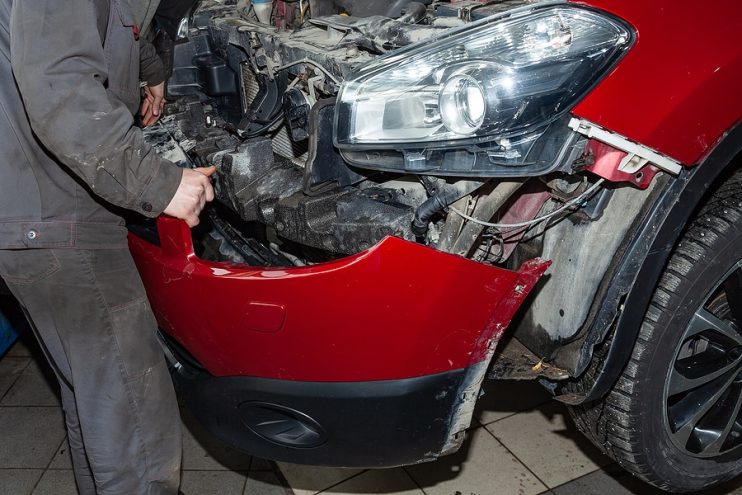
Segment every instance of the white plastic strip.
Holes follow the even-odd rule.
[[[672,174],[677,175],[682,169],[682,164],[645,146],[634,142],[618,134],[605,130],[597,125],[582,119],[572,118],[568,124],[570,128],[579,133],[610,145],[618,149],[627,153],[627,155],[621,162],[619,166],[619,170],[629,173],[633,173],[640,169],[648,162],[663,170]]]

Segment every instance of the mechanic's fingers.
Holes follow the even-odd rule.
[[[151,107],[151,100],[147,98],[145,98],[142,103],[140,109],[140,116],[141,114],[143,121],[145,117],[145,116],[149,111]]]
[[[195,168],[194,170],[208,177],[212,176],[216,171],[216,166],[211,165],[213,166]]]
[[[148,126],[150,126],[154,124],[159,120],[159,116],[154,115],[152,116],[151,116],[147,125]]]
[[[155,123],[159,120],[159,114],[155,114],[156,107],[152,106],[150,111],[149,114],[149,118],[148,125],[151,125]]]
[[[216,166],[211,166],[209,167],[205,167],[195,168],[194,170],[204,175],[204,184],[203,182],[205,198],[207,202],[213,201],[214,197],[215,197],[213,187],[208,177],[211,177],[216,171]]]
[[[150,105],[146,113],[142,115],[142,122],[145,127],[147,127],[153,123],[153,118],[152,109],[151,105]]]
[[[211,200],[214,196],[213,188],[210,180],[207,175],[212,175],[216,167],[206,167],[200,170],[184,169],[180,185],[175,195],[164,212],[165,213],[183,220],[192,228],[200,224],[199,216],[206,205],[206,202]]]
[[[200,220],[199,216],[202,210],[202,208],[200,208],[198,204],[194,204],[192,210],[189,215],[189,222],[191,226],[194,226],[198,224]]]
[[[162,97],[158,96],[156,96],[153,100],[152,105],[153,115],[157,117],[159,117],[160,114],[164,104],[164,101]]]
[[[213,187],[209,181],[208,183],[208,179],[204,178],[205,182],[200,189],[199,193],[199,197],[201,201],[206,202],[211,202],[214,198],[214,192]]]

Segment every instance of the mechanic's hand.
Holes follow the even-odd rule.
[[[164,107],[164,93],[165,83],[163,82],[154,86],[144,86],[144,98],[140,110],[140,114],[144,127],[150,126],[158,121],[161,115]]]
[[[191,169],[184,169],[180,184],[174,196],[163,213],[184,220],[190,227],[194,227],[199,224],[199,215],[203,209],[206,203],[214,199],[214,191],[209,177],[216,171],[216,166]]]

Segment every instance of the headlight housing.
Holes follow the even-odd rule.
[[[545,6],[513,10],[504,16],[485,19],[449,33],[433,42],[411,47],[381,58],[359,70],[354,77],[343,83],[338,98],[335,127],[335,144],[342,150],[429,150],[474,147],[494,153],[498,160],[514,158],[523,151],[523,145],[535,141],[552,122],[556,121],[575,105],[631,44],[634,34],[624,23],[592,9],[566,4],[549,4]]]

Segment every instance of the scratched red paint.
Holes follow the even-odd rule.
[[[183,222],[169,218],[159,219],[161,248],[132,235],[129,242],[160,326],[183,345],[215,376],[242,375],[304,381],[360,381],[408,378],[463,368],[485,359],[488,341],[498,340],[524,298],[550,263],[531,259],[516,272],[488,266],[389,236],[368,251],[333,262],[301,268],[263,269],[202,261],[195,256],[189,229]],[[245,322],[243,315],[257,304],[285,308],[280,330],[263,331]],[[276,324],[275,314],[268,316],[269,323]]]

